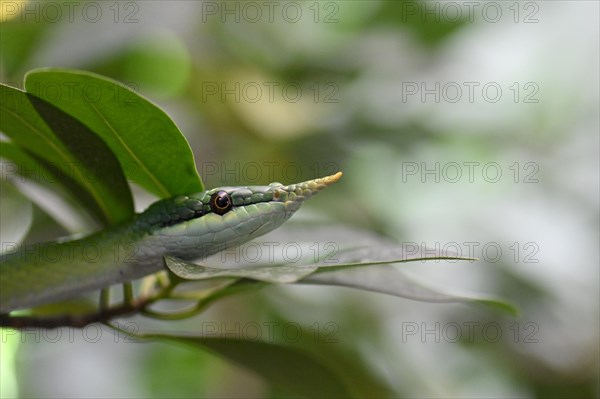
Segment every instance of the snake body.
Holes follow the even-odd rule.
[[[115,226],[81,239],[61,243],[51,242],[21,248],[14,252],[3,256],[0,265],[0,314],[12,311],[67,299],[91,291],[140,278],[165,269],[164,257],[168,255],[190,261],[211,255],[233,246],[240,245],[277,228],[293,215],[300,207],[302,202],[337,180],[343,175],[339,172],[333,175],[286,186],[276,182],[266,186],[221,187],[185,196],[178,196],[156,202],[143,212],[134,216],[129,222]]]

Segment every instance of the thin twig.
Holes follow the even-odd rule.
[[[163,280],[154,290],[143,295],[136,299],[134,298],[132,286],[131,282],[123,284],[124,296],[124,300],[122,304],[111,307],[109,304],[110,300],[110,288],[101,290],[99,307],[97,311],[80,314],[68,314],[52,316],[36,316],[32,315],[14,316],[7,314],[0,314],[0,327],[7,327],[16,329],[35,328],[48,328],[71,327],[82,328],[89,324],[97,322],[107,323],[110,319],[121,316],[125,316],[141,312],[151,304],[161,299],[173,289],[168,281]]]
[[[0,314],[0,327],[6,327],[18,329],[33,328],[46,328],[71,327],[82,328],[89,324],[96,322],[106,322],[115,317],[129,315],[138,312],[157,298],[151,298],[144,298],[130,303],[126,303],[106,309],[98,309],[98,311],[81,314],[69,314],[53,316],[11,316],[7,314]]]

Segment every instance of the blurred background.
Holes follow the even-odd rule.
[[[342,170],[345,176],[339,184],[304,207],[295,218],[324,220],[331,225],[366,231],[396,242],[443,248],[481,259],[475,262],[409,264],[402,267],[420,281],[452,291],[498,294],[517,304],[521,312],[516,318],[467,305],[425,303],[342,288],[307,286],[278,287],[227,298],[196,319],[160,326],[166,330],[202,333],[210,326],[240,334],[240,325],[276,323],[304,331],[301,337],[279,334],[277,339],[298,345],[332,360],[358,397],[456,397],[583,398],[599,396],[599,3],[586,1],[453,2],[441,1],[273,1],[269,2],[207,1],[24,2],[0,1],[1,82],[19,86],[28,70],[38,67],[64,67],[89,70],[122,81],[166,110],[189,140],[205,186],[288,183]],[[20,335],[2,330],[1,393],[5,397],[268,397],[267,385],[250,371],[230,364],[211,353],[158,343],[134,344],[95,326],[82,330],[29,331]],[[51,239],[56,223],[36,208],[33,230],[46,232]],[[136,207],[142,210],[153,198],[137,190]]]

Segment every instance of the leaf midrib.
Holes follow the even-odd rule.
[[[97,107],[93,104],[86,102],[92,109],[101,119],[106,126],[114,137],[125,150],[132,159],[141,167],[144,172],[150,179],[160,191],[162,196],[166,197],[170,196],[170,192],[150,171],[143,162],[139,159],[135,153],[122,139],[115,128],[112,125],[104,116]],[[139,125],[145,123],[145,120]]]

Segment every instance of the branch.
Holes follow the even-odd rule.
[[[53,316],[11,316],[8,314],[0,314],[0,327],[7,327],[16,329],[35,328],[45,328],[49,329],[61,327],[71,327],[82,328],[92,323],[99,322],[107,322],[114,317],[130,315],[139,312],[155,300],[156,298],[150,297],[142,298],[110,308],[99,309],[98,311],[81,314],[69,314]]]

